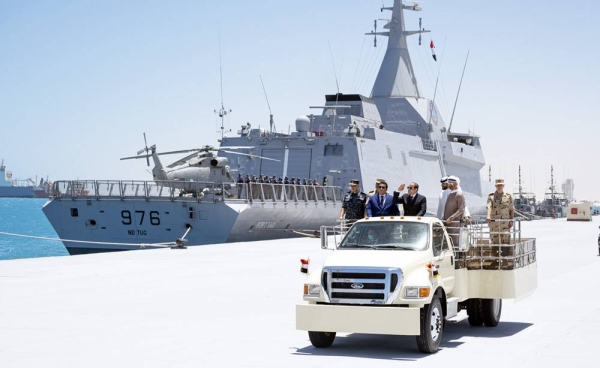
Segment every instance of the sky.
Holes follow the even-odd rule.
[[[224,126],[233,135],[243,123],[268,127],[270,106],[277,130],[287,132],[297,117],[314,112],[307,107],[324,104],[324,95],[339,92],[369,94],[388,41],[380,36],[377,49],[364,33],[373,30],[373,20],[389,17],[389,12],[380,12],[381,0],[275,1],[168,1],[34,1],[0,0],[0,156],[16,178],[83,179],[151,179],[144,160],[119,161],[144,147],[143,131],[160,152],[218,144],[220,123],[214,111],[223,106],[230,111]],[[439,73],[436,103],[448,125],[467,52],[469,57],[451,130],[480,134],[486,162],[482,177],[505,178],[507,191],[516,190],[520,165],[523,188],[541,196],[549,184],[551,165],[557,187],[567,178],[574,179],[576,199],[600,199],[598,166],[600,126],[593,108],[600,99],[599,48],[595,47],[600,37],[600,3],[589,0],[575,2],[530,0],[526,1],[429,0],[422,4],[423,12],[406,12],[407,30],[418,29],[418,17],[432,33],[424,35],[421,47],[414,35],[408,42],[422,95],[432,98]],[[439,62],[434,62],[428,45],[433,38]]]

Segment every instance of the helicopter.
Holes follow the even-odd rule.
[[[145,132],[144,135],[145,147],[139,150],[136,156],[124,157],[119,160],[140,159],[146,158],[149,167],[151,156],[155,165],[152,170],[153,180],[160,185],[160,181],[172,181],[174,188],[180,189],[180,196],[187,194],[199,196],[208,191],[214,190],[220,193],[221,189],[229,190],[234,180],[231,173],[227,158],[217,156],[215,152],[222,152],[256,158],[275,161],[279,160],[217,148],[207,145],[200,148],[163,152],[157,152],[156,145],[148,147]],[[163,155],[191,153],[165,167],[158,156]],[[226,147],[230,149],[249,149],[254,147]]]

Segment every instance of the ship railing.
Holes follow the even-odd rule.
[[[325,187],[310,185],[280,184],[264,183],[236,183],[237,191],[237,198],[242,199],[247,199],[251,202],[292,202],[296,203],[327,202],[339,202],[343,200],[343,193],[342,188],[338,187],[326,186]]]
[[[79,180],[75,181],[60,181],[54,182],[50,197],[60,199],[119,199],[123,200],[128,199],[165,199],[174,200],[178,197],[182,200],[205,201],[217,201],[234,196],[229,193],[230,184],[216,184],[212,182],[172,181],[164,181],[104,180]]]
[[[145,200],[156,199],[163,199],[187,201],[203,201],[214,202],[226,200],[230,201],[253,202],[290,202],[295,203],[340,202],[344,199],[342,187],[284,184],[256,183],[223,183],[183,181],[87,180],[78,180],[74,181],[55,181],[50,194],[50,198],[63,199],[118,199],[122,200],[129,199]]]

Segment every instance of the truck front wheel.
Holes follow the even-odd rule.
[[[312,345],[317,348],[325,348],[330,347],[333,343],[336,336],[336,332],[321,332],[309,331],[308,334]]]
[[[435,353],[438,349],[442,339],[443,324],[444,318],[443,312],[440,301],[437,295],[432,297],[432,300],[430,304],[421,309],[420,324],[420,335],[416,337],[418,347],[421,352],[426,353]]]
[[[483,321],[487,327],[493,327],[497,326],[500,320],[502,307],[502,299],[482,299]]]
[[[467,302],[467,307],[468,321],[471,326],[480,326],[483,324],[484,320],[482,301],[481,299],[469,299]]]

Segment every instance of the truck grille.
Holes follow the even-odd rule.
[[[402,279],[402,271],[398,268],[362,268],[340,267],[325,267],[322,272],[322,284],[329,303],[338,304],[391,304],[399,292]]]

